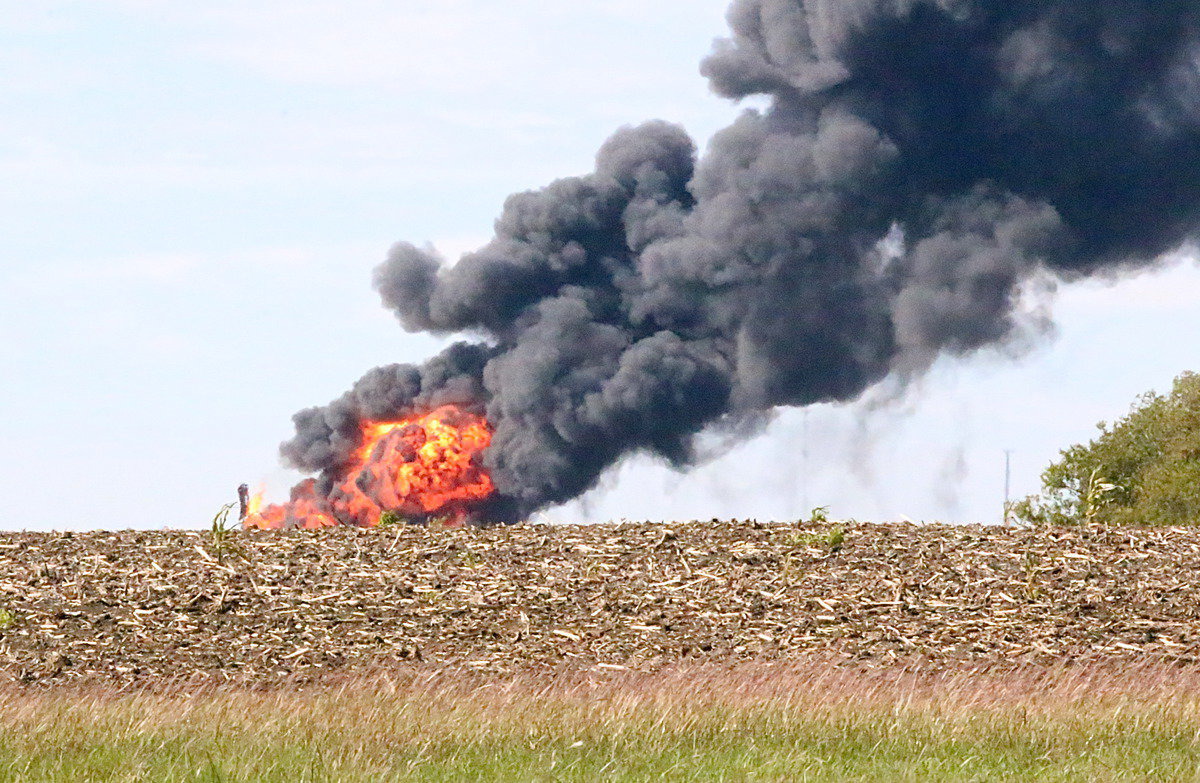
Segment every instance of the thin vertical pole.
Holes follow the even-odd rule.
[[[1011,508],[1011,462],[1012,450],[1005,450],[1005,493],[1003,519],[1003,524],[1006,526],[1010,524]]]
[[[807,514],[811,510],[809,504],[809,410],[804,408],[802,416],[802,474],[801,478],[802,490],[802,513]]]

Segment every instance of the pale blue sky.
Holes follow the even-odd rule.
[[[531,1],[436,0],[164,3],[137,0],[34,2],[0,10],[0,453],[0,528],[195,526],[205,524],[239,482],[266,480],[279,496],[296,477],[279,468],[275,446],[288,435],[293,411],[330,400],[373,365],[426,358],[438,342],[402,332],[376,302],[369,274],[395,240],[431,242],[450,254],[483,242],[506,194],[589,169],[595,149],[615,127],[655,116],[680,122],[703,141],[739,110],[709,95],[696,66],[723,25],[724,0],[579,0],[554,7]],[[1015,494],[1034,490],[1039,469],[1065,444],[1091,435],[1095,421],[1121,414],[1136,395],[1192,367],[1200,328],[1200,269],[1186,256],[1165,271],[1116,284],[1093,282],[1060,289],[1053,306],[1059,333],[1014,358],[992,354],[944,363],[899,402],[810,412],[806,463],[803,415],[788,411],[765,433],[684,477],[639,458],[609,476],[602,490],[546,516],[561,521],[724,516],[786,518],[827,503],[836,515],[883,519],[995,520],[1003,497],[1003,449],[1014,448]]]

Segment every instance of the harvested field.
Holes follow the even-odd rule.
[[[0,681],[46,684],[98,681],[123,686],[203,678],[247,684],[313,679],[388,668],[474,670],[486,675],[573,670],[655,670],[671,666],[828,659],[870,667],[919,663],[928,668],[1060,662],[1196,662],[1200,657],[1200,529],[1014,529],[972,527],[849,525],[842,546],[831,546],[827,528],[731,522],[668,525],[534,526],[478,530],[388,529],[234,535],[223,543],[205,532],[9,533],[0,536]]]

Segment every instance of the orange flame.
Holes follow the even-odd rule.
[[[263,506],[261,492],[252,498],[244,527],[264,529],[297,528],[314,529],[344,524],[368,527],[377,525],[383,512],[393,512],[402,518],[418,520],[440,517],[455,525],[463,523],[472,506],[494,494],[495,486],[477,458],[491,443],[492,429],[485,419],[448,405],[424,415],[416,415],[397,422],[368,422],[362,426],[362,443],[328,497],[321,497],[312,478],[294,487],[290,503]]]

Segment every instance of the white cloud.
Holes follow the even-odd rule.
[[[0,62],[0,77],[3,81],[3,91],[11,95],[37,96],[75,91],[98,82],[101,76],[95,68],[89,68],[83,63],[62,58],[47,56],[45,48],[28,45],[8,48]]]
[[[0,27],[7,31],[28,35],[39,35],[61,33],[75,26],[62,4],[39,2],[25,2],[23,3],[10,3],[0,7]]]

